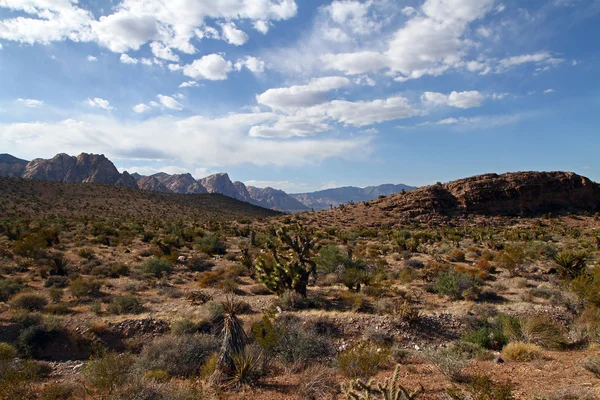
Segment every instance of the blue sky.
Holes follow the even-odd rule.
[[[318,1],[314,0],[107,0],[0,0],[0,150],[25,159],[83,152],[104,153],[122,170],[147,174],[157,172],[191,172],[197,179],[215,172],[228,172],[232,179],[259,186],[272,186],[293,193],[336,186],[399,183],[422,185],[484,173],[526,170],[570,170],[600,181],[600,75],[600,0],[591,0],[355,0]]]

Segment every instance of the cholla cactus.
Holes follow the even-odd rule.
[[[377,399],[390,400],[416,400],[425,389],[421,386],[417,390],[410,392],[403,386],[399,383],[400,371],[400,365],[397,365],[392,377],[387,379],[382,383],[376,383],[371,379],[367,384],[358,379],[352,381],[346,385],[342,385],[343,392],[347,400],[373,400]]]
[[[258,258],[255,265],[257,279],[261,282],[270,290],[279,294],[287,290],[293,290],[306,297],[308,281],[311,275],[316,273],[316,264],[311,257],[315,248],[315,242],[311,236],[310,232],[298,225],[298,228],[291,230],[285,226],[276,231],[276,235],[277,239],[276,243],[269,243],[267,246],[271,252],[272,260],[266,260],[262,257]]]

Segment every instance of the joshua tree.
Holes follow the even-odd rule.
[[[257,279],[273,292],[280,294],[287,290],[293,290],[304,296],[307,296],[307,286],[311,275],[316,275],[316,264],[313,260],[313,253],[315,249],[315,242],[310,232],[300,226],[294,230],[284,227],[276,231],[276,241],[268,243],[267,248],[271,251],[272,261],[259,256],[256,262],[256,273]]]

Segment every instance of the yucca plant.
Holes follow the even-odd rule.
[[[231,358],[233,363],[233,369],[226,371],[226,375],[223,381],[226,387],[237,388],[241,386],[250,385],[254,384],[260,376],[260,364],[262,360],[262,353],[253,353],[245,351],[244,352],[231,354]]]
[[[554,256],[554,261],[558,267],[558,271],[562,278],[571,280],[576,278],[584,272],[586,268],[587,254],[583,251],[565,250],[558,253]]]
[[[247,337],[238,315],[242,313],[244,308],[244,304],[233,297],[228,297],[225,301],[221,303],[223,308],[222,321],[218,321],[222,324],[221,333],[222,342],[215,370],[211,378],[211,383],[220,384],[227,381],[230,377],[232,371],[235,371],[236,367],[234,359],[235,355],[244,354]]]

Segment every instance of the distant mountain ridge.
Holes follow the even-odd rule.
[[[291,194],[289,195],[308,207],[318,210],[326,209],[350,202],[357,203],[376,199],[381,196],[386,196],[416,189],[416,187],[400,184],[396,185],[392,184],[385,184],[377,186],[371,186],[363,188],[349,186],[347,187],[334,188],[310,193]]]
[[[344,203],[368,201],[383,195],[388,195],[415,188],[404,185],[383,185],[364,188],[348,187],[327,190],[316,192],[290,195],[283,191],[269,187],[265,188],[248,187],[242,182],[233,182],[227,173],[219,173],[197,180],[189,173],[172,175],[162,172],[147,176],[136,173],[130,174],[126,171],[120,173],[112,162],[103,155],[82,153],[76,157],[61,153],[50,159],[38,158],[32,161],[23,160],[8,154],[0,154],[0,177],[17,177],[34,180],[65,182],[98,183],[128,187],[155,192],[181,194],[194,194],[217,193],[258,206],[280,211],[295,212],[324,209]]]

